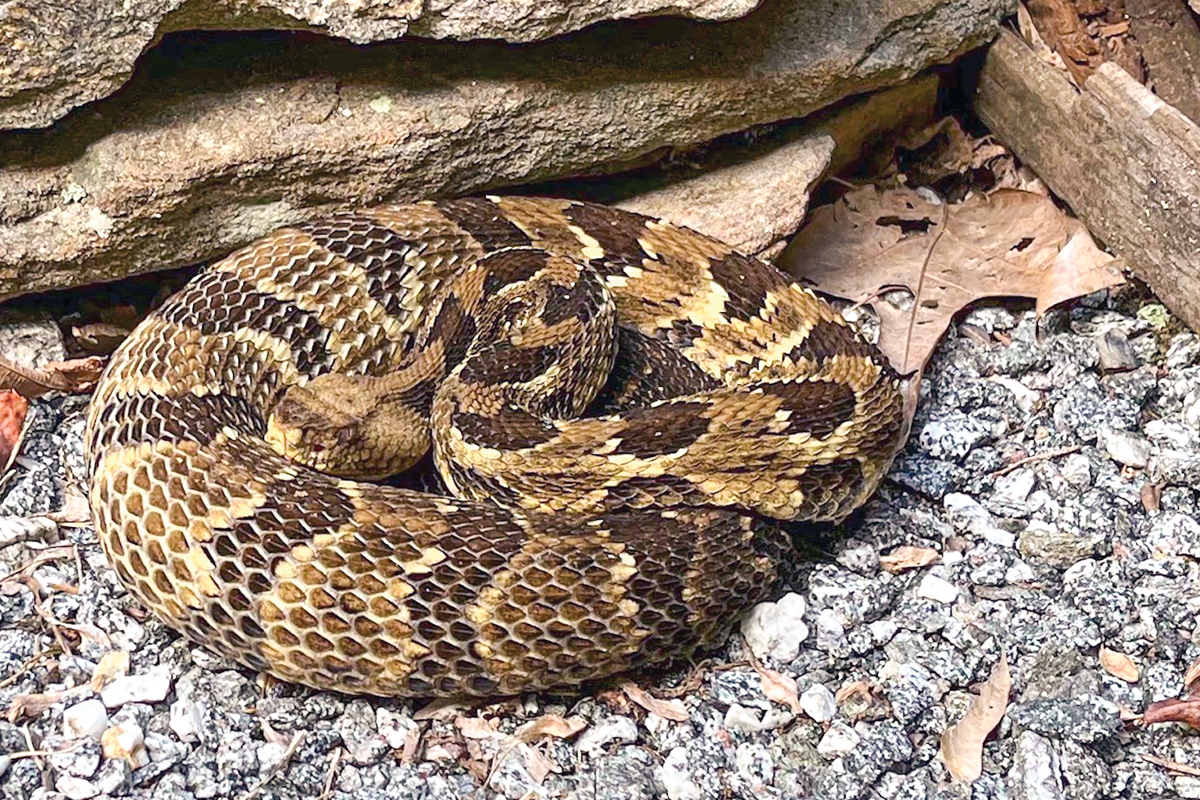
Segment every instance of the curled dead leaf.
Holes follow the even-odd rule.
[[[466,739],[485,739],[505,737],[506,735],[499,732],[495,721],[476,717],[469,717],[459,716],[454,719],[455,726]]]
[[[1148,725],[1169,722],[1177,722],[1185,724],[1200,731],[1200,698],[1190,696],[1182,699],[1174,698],[1158,701],[1150,705],[1143,714],[1141,719],[1142,725]]]
[[[27,426],[28,401],[14,390],[0,391],[0,475],[6,473],[19,451]]]
[[[450,720],[455,718],[470,707],[466,702],[455,698],[437,698],[414,712],[412,716],[413,720],[418,722],[438,719],[443,720]]]
[[[32,719],[38,716],[51,707],[81,693],[86,687],[81,686],[66,690],[44,693],[19,694],[15,696],[8,708],[6,716],[10,723],[15,723],[24,718]]]
[[[1184,685],[1190,690],[1195,690],[1195,685],[1200,678],[1200,656],[1189,665],[1184,677]]]
[[[1136,683],[1140,677],[1140,671],[1134,662],[1125,654],[1102,646],[1099,651],[1099,659],[1102,666],[1108,674],[1130,683]]]
[[[1123,277],[1113,257],[1099,250],[1081,223],[1067,215],[1050,199],[1034,193],[1007,189],[989,195],[975,194],[959,205],[938,205],[909,189],[887,190],[866,187],[848,193],[834,204],[818,208],[777,261],[782,268],[826,293],[856,301],[870,301],[881,320],[880,347],[900,373],[908,374],[921,369],[956,313],[975,300],[987,297],[1019,296],[1036,298],[1039,313],[1057,303],[1123,282]],[[903,311],[881,298],[885,291],[903,287],[912,297],[912,311]]]
[[[690,716],[682,703],[678,699],[662,700],[654,697],[631,682],[626,682],[621,685],[622,690],[629,699],[642,708],[667,720],[683,722],[689,720]]]
[[[890,553],[880,557],[881,568],[890,573],[895,574],[908,570],[924,567],[936,562],[940,556],[937,550],[906,545],[897,548]]]
[[[764,695],[769,699],[788,707],[794,713],[800,713],[801,709],[797,682],[792,678],[760,664],[755,659],[754,668],[760,678]]]
[[[982,749],[986,738],[1002,719],[1006,711],[1012,683],[1006,658],[1003,653],[999,661],[962,719],[943,733],[941,741],[941,752],[948,771],[955,780],[966,784],[982,776]]]
[[[542,737],[565,739],[571,738],[587,727],[586,720],[576,716],[564,718],[556,714],[546,714],[537,719],[523,724],[514,733],[515,738],[527,743],[531,743]]]
[[[87,498],[75,491],[67,490],[64,494],[64,501],[61,509],[45,514],[46,518],[59,525],[78,526],[90,523],[91,519],[90,508]]]
[[[113,352],[123,339],[127,337],[131,330],[129,326],[104,322],[96,322],[72,327],[72,334],[79,343],[89,350],[95,353],[107,354]]]

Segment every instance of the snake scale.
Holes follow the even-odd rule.
[[[860,505],[879,484],[903,433],[900,381],[876,348],[860,338],[831,307],[769,266],[706,236],[646,217],[578,201],[494,197],[366,208],[279,230],[207,268],[142,323],[113,355],[89,409],[86,433],[91,507],[98,536],[122,583],[168,625],[221,655],[288,681],[356,694],[412,696],[487,696],[566,687],[720,643],[740,611],[766,598],[792,543],[780,520],[840,520]],[[409,463],[428,447],[449,495],[358,480]]]

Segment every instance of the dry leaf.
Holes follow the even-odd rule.
[[[944,732],[941,741],[943,759],[950,774],[958,781],[968,783],[980,777],[982,773],[982,752],[984,741],[1001,720],[1006,712],[1012,682],[1006,658],[1002,652],[1000,659],[962,720]]]
[[[582,718],[575,716],[568,718],[564,718],[556,714],[548,714],[521,725],[514,733],[515,738],[527,743],[531,743],[544,736],[553,738],[568,739],[574,736],[587,727],[587,722]]]
[[[1136,683],[1140,677],[1139,669],[1129,657],[1123,653],[1106,648],[1102,646],[1099,651],[1099,659],[1102,666],[1108,674],[1130,683]]]
[[[20,694],[14,697],[7,711],[7,718],[10,723],[15,723],[23,717],[31,719],[35,718],[52,706],[84,691],[85,687],[79,686],[71,689],[46,693]]]
[[[116,650],[105,653],[97,664],[90,683],[90,687],[93,692],[99,693],[114,680],[128,674],[130,665],[129,651]]]
[[[92,352],[107,354],[113,352],[123,339],[127,337],[130,332],[130,328],[123,325],[104,322],[99,322],[72,327],[72,334],[78,342]]]
[[[414,712],[412,716],[413,720],[418,722],[438,719],[445,720],[454,719],[471,706],[460,699],[450,698],[437,698]]]
[[[71,359],[66,361],[45,363],[40,369],[42,375],[52,378],[60,385],[64,387],[61,391],[72,393],[79,393],[90,391],[103,372],[107,360],[100,356],[91,356],[83,358]]]
[[[24,397],[32,399],[43,395],[50,391],[66,391],[66,385],[64,381],[56,376],[47,376],[39,370],[11,361],[0,356],[0,389],[10,389],[16,391]]]
[[[667,720],[683,722],[689,720],[690,716],[681,702],[675,699],[667,700],[662,700],[655,698],[631,682],[626,682],[620,687],[626,696],[637,705]]]
[[[1160,510],[1161,504],[1161,499],[1162,485],[1154,483],[1144,483],[1139,490],[1139,496],[1144,510],[1148,513],[1153,514]]]
[[[940,555],[936,550],[905,545],[897,548],[889,554],[880,557],[880,566],[886,571],[893,574],[930,565],[936,561]]]
[[[408,730],[398,757],[399,763],[404,764],[410,764],[414,762],[419,747],[421,738],[421,731],[420,727],[413,727]]]
[[[797,682],[792,678],[755,662],[754,667],[761,680],[764,695],[769,699],[786,706],[794,713],[799,713],[801,709],[799,699]]]
[[[535,783],[540,785],[550,773],[557,770],[557,764],[546,755],[535,749],[522,745],[520,754],[523,758],[526,767]],[[526,796],[531,796],[536,799],[537,795],[530,791]]]
[[[1186,724],[1195,729],[1200,730],[1200,700],[1192,699],[1173,699],[1156,701],[1148,707],[1142,716],[1142,723],[1146,725],[1168,722],[1178,722]]]
[[[1123,282],[1114,259],[1098,249],[1080,222],[1067,216],[1049,199],[1029,192],[1002,190],[989,195],[973,195],[957,206],[935,205],[910,189],[884,191],[869,187],[849,192],[836,203],[814,210],[809,224],[800,231],[776,263],[823,292],[857,301],[871,301],[881,321],[880,347],[903,375],[921,369],[956,313],[977,299],[988,297],[1019,296],[1036,298],[1039,313],[1059,302]],[[914,312],[902,311],[880,298],[881,293],[901,287],[912,294]]]
[[[835,701],[839,705],[853,697],[866,701],[872,697],[871,687],[866,681],[858,680],[842,686],[835,693]]]
[[[1200,677],[1200,656],[1189,665],[1184,677],[1184,684],[1189,690],[1193,690],[1195,684]]]
[[[481,740],[506,736],[497,730],[495,721],[476,717],[460,717],[455,718],[455,726],[466,738]]]
[[[44,516],[59,525],[83,525],[91,522],[90,508],[87,498],[75,491],[67,490],[64,494],[64,501],[62,507],[57,511],[48,513]]]
[[[14,390],[0,391],[0,475],[6,473],[20,448],[26,428],[28,401]]]

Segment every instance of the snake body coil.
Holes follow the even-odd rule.
[[[499,695],[571,685],[718,643],[740,610],[765,598],[791,545],[776,520],[839,520],[861,504],[880,482],[903,429],[899,382],[877,349],[861,340],[831,308],[772,268],[699,234],[627,212],[566,200],[491,198],[371,208],[281,230],[211,266],[137,328],[114,356],[89,409],[86,441],[92,478],[90,502],[100,541],[124,585],[166,623],[224,656],[281,678],[320,688],[385,695]],[[402,376],[383,404],[433,413],[430,434],[437,464],[454,497],[330,477],[286,458],[268,443],[268,419],[284,397],[337,376]],[[579,358],[565,345],[607,314],[611,331]],[[571,381],[565,374],[576,361],[611,364],[611,374]]]

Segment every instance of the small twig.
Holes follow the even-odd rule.
[[[73,752],[88,743],[83,740],[79,740],[67,747],[57,750],[46,750],[30,749],[7,754],[11,759],[28,758],[39,758],[47,756],[64,754]],[[27,729],[23,728],[28,746],[32,747],[30,740],[30,735]]]
[[[999,477],[1009,473],[1027,464],[1056,458],[1074,453],[1082,449],[1082,445],[1072,445],[1055,450],[1039,453],[1025,457],[992,473],[992,477]]]
[[[28,659],[10,676],[0,681],[0,690],[8,686],[13,684],[18,680],[26,675],[27,671],[39,662],[51,654],[54,650],[51,649],[38,652]]]
[[[344,751],[340,746],[332,751],[330,758],[330,764],[327,776],[323,790],[318,800],[327,800],[332,796],[334,784],[342,755]]]
[[[303,731],[297,731],[285,751],[279,763],[244,795],[239,800],[253,800],[259,795],[269,782],[278,776],[289,763],[303,738]]]
[[[1145,761],[1175,772],[1187,775],[1200,777],[1200,769],[1189,765],[1150,754],[1144,754],[1140,757]]]
[[[693,692],[700,687],[707,672],[711,666],[711,659],[706,659],[692,665],[687,676],[678,686],[671,688],[658,690],[657,695],[664,699],[675,699]]]
[[[59,622],[46,608],[40,596],[39,585],[36,580],[31,574],[26,580],[26,585],[30,589],[35,613],[49,628],[62,654],[67,657],[71,657],[73,652],[63,636]]]

